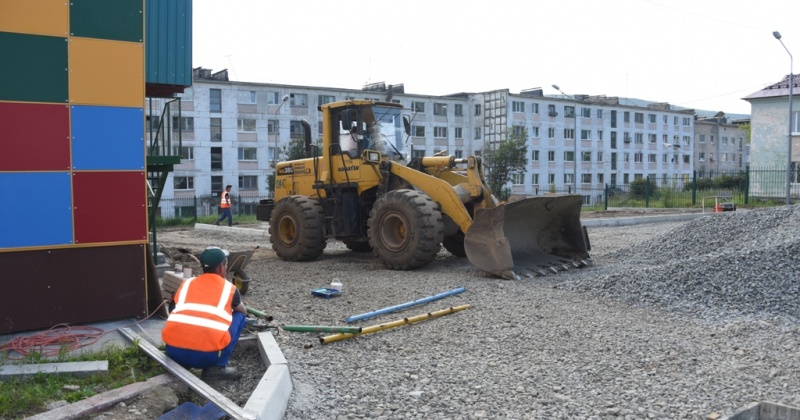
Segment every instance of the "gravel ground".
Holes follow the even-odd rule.
[[[346,317],[418,299],[460,287],[467,291],[447,298],[355,324],[369,326],[467,303],[472,309],[410,325],[323,345],[314,333],[278,332],[276,339],[290,365],[294,387],[285,419],[413,418],[418,419],[703,419],[713,412],[728,416],[752,401],[771,401],[800,407],[800,283],[797,269],[800,256],[800,208],[790,207],[717,214],[687,222],[589,229],[594,266],[514,282],[492,278],[442,249],[435,262],[419,270],[407,272],[385,270],[372,255],[350,252],[340,242],[330,241],[324,255],[317,262],[287,263],[274,256],[267,239],[191,230],[159,232],[159,240],[169,254],[182,247],[195,252],[211,244],[239,251],[260,245],[246,271],[253,279],[245,303],[273,315],[278,325],[344,325]],[[344,295],[329,299],[313,297],[310,290],[328,285],[336,277],[344,284]],[[244,380],[223,392],[243,405],[256,382]]]

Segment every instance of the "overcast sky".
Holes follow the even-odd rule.
[[[691,108],[750,114],[750,104],[741,98],[781,79],[790,72],[790,56],[771,32],[778,30],[787,49],[800,59],[800,0],[570,0],[560,1],[518,0],[406,0],[402,1],[364,0],[311,1],[307,0],[193,0],[193,66],[229,71],[230,80],[359,89],[369,82],[404,83],[406,93],[438,95],[509,88],[513,94],[527,88],[542,87],[546,95],[559,94],[551,85],[556,84],[566,93],[640,98]]]

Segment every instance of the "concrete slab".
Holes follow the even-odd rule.
[[[743,408],[736,413],[722,420],[800,420],[800,407],[793,407],[776,403],[768,402],[757,402],[749,405]]]
[[[14,365],[10,365],[0,366],[0,381],[8,380],[13,378],[28,377],[34,376],[40,373],[44,374],[55,375],[92,376],[90,375],[101,374],[108,374],[108,361],[103,361],[70,362]]]

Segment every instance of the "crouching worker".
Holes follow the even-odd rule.
[[[202,369],[201,378],[205,380],[222,380],[237,379],[239,376],[234,367],[227,367],[230,356],[245,326],[247,310],[236,287],[225,279],[228,252],[216,247],[209,247],[200,254],[199,260],[203,267],[203,274],[193,278],[185,280],[174,294],[175,307],[171,312],[162,333],[167,355],[185,368],[195,368]]]

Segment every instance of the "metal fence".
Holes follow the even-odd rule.
[[[611,207],[648,208],[674,208],[709,207],[720,201],[733,203],[737,205],[761,203],[772,204],[784,204],[786,200],[786,169],[758,169],[748,168],[743,171],[694,172],[691,177],[679,175],[658,178],[654,177],[635,179],[627,184],[596,186],[589,187],[581,186],[576,191],[574,185],[563,188],[535,188],[532,194],[515,195],[511,198],[508,190],[499,191],[495,195],[502,200],[554,194],[578,194],[582,196],[585,209],[607,209]],[[180,218],[194,219],[219,214],[219,198],[214,196],[179,198],[161,198],[156,216],[164,220]],[[260,200],[271,198],[267,195],[232,195],[234,215],[256,215],[256,208]],[[794,202],[800,195],[800,175],[795,171],[792,175],[790,200]]]

